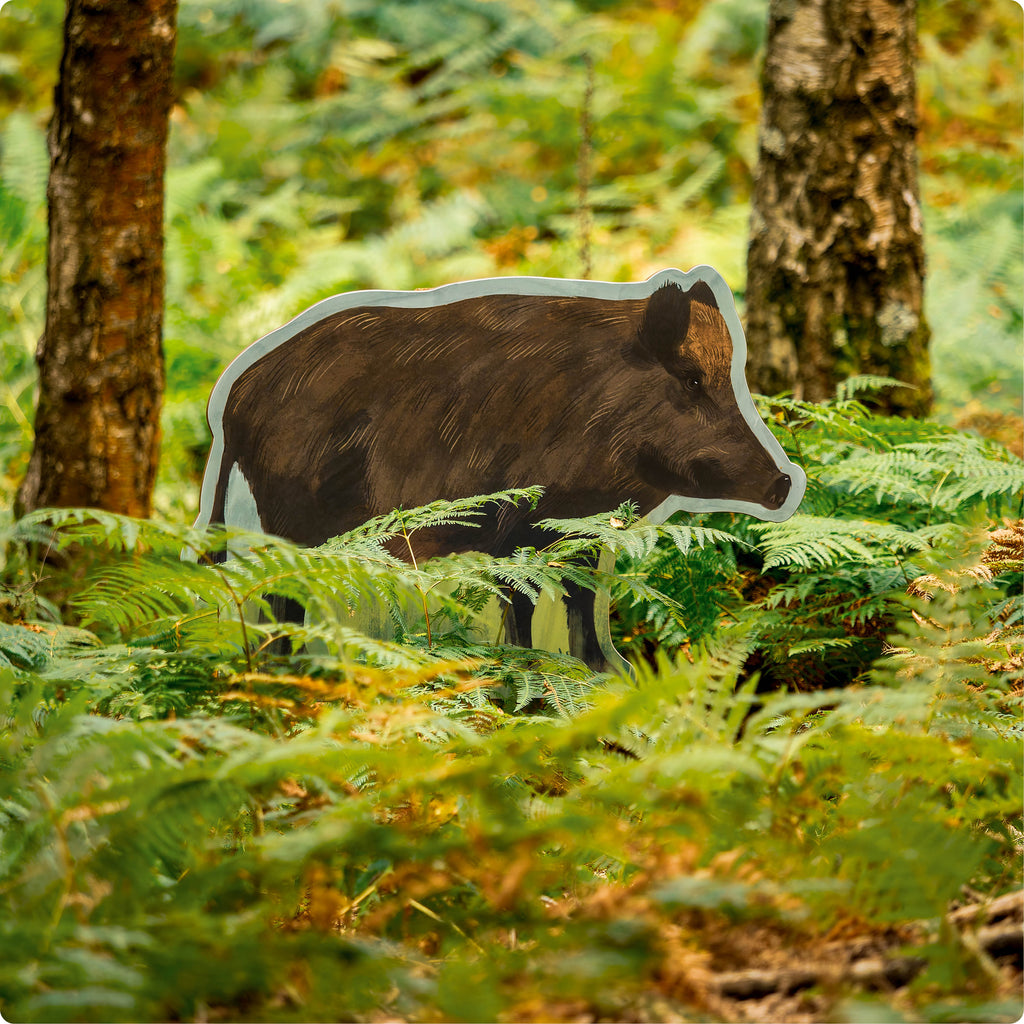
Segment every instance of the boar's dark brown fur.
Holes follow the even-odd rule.
[[[251,491],[263,530],[312,546],[393,509],[540,483],[546,490],[536,510],[505,505],[479,529],[439,528],[417,539],[424,555],[474,549],[501,555],[549,541],[533,523],[540,518],[591,515],[631,500],[646,514],[671,496],[749,503],[770,513],[785,504],[792,485],[785,460],[773,458],[741,412],[734,391],[732,336],[710,286],[700,279],[687,290],[670,281],[646,297],[617,299],[535,294],[488,294],[420,308],[369,304],[343,309],[313,323],[256,359],[232,383],[223,407],[223,446],[209,521],[224,521],[229,475],[237,467]],[[596,666],[603,662],[591,626],[592,596],[571,595],[569,616],[582,622],[582,648],[572,651]],[[529,609],[518,606],[511,639],[529,645]]]

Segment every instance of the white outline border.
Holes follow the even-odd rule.
[[[344,310],[357,307],[431,308],[470,298],[492,295],[525,295],[583,297],[613,300],[647,298],[666,283],[675,283],[688,290],[701,281],[711,288],[731,335],[733,350],[731,373],[732,386],[741,414],[781,471],[789,475],[792,483],[788,499],[779,509],[771,510],[752,502],[671,495],[645,516],[652,523],[662,523],[675,512],[727,511],[748,514],[762,520],[780,522],[790,518],[801,502],[807,485],[803,469],[790,461],[771,431],[758,414],[745,379],[746,342],[736,310],[734,296],[721,275],[711,267],[702,265],[685,272],[672,268],[657,272],[644,282],[616,282],[534,277],[494,277],[457,282],[419,291],[366,290],[343,293],[324,299],[244,349],[227,367],[214,386],[207,406],[207,417],[213,437],[202,484],[196,527],[208,524],[224,452],[223,415],[230,390],[238,377],[261,357],[286,342],[311,325]]]

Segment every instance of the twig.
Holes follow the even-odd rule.
[[[432,646],[432,638],[430,617],[427,602],[426,594],[422,587],[417,583],[415,588],[419,594],[424,614],[426,629],[426,640],[428,652]],[[402,525],[402,535],[405,541],[412,563],[414,571],[418,571],[418,566],[410,535],[403,520]]]
[[[843,947],[831,948],[821,964],[803,967],[786,967],[775,969],[753,969],[713,974],[708,980],[709,988],[718,995],[736,1000],[758,999],[775,994],[788,994],[814,986],[848,984],[871,989],[896,989],[908,985],[927,965],[926,958],[914,955],[862,957],[843,964]],[[969,948],[979,949],[991,957],[1019,955],[1024,947],[1024,923],[1021,918],[1024,907],[1024,891],[1017,891],[985,903],[959,908],[946,916],[945,921],[956,929],[965,930],[976,924],[983,926],[964,937],[965,945],[970,937]],[[857,956],[853,947],[844,950],[847,956]]]
[[[487,955],[486,950],[453,921],[446,920],[432,910],[421,903],[414,899],[408,899],[408,905],[419,911],[434,921],[452,928],[457,933],[465,939],[482,955]]]
[[[948,915],[948,919],[952,924],[962,927],[969,924],[982,922],[991,923],[1011,914],[1019,918],[1024,917],[1024,891],[1016,891],[987,902],[981,902],[959,908]]]

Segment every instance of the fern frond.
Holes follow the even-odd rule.
[[[0,664],[39,672],[55,660],[71,657],[98,647],[101,642],[93,633],[81,628],[50,624],[8,624],[0,622]]]
[[[827,574],[807,573],[795,576],[774,586],[758,605],[766,610],[788,607],[799,620],[812,616],[819,620],[826,619],[856,627],[882,615],[891,614],[908,576],[916,568],[911,565],[877,566],[873,565],[850,570],[833,571]]]
[[[856,528],[851,529],[851,524],[844,520],[824,520],[807,517],[794,517],[797,521],[788,523],[788,529],[768,532],[762,539],[765,555],[764,568],[769,569],[777,566],[788,565],[806,569],[829,566],[845,561],[871,561],[875,555],[855,534]]]
[[[913,388],[914,386],[892,377],[869,374],[859,374],[840,382],[836,387],[835,394],[836,403],[841,405],[861,394],[867,392],[876,392],[887,388],[896,387]]]
[[[349,619],[316,620],[303,624],[278,624],[273,633],[290,638],[292,649],[299,652],[291,657],[308,672],[332,674],[345,671],[348,666],[355,663],[365,664],[382,668],[411,669],[435,663],[443,653],[437,649],[429,651],[410,644],[371,636],[349,624]]]
[[[821,568],[848,563],[871,563],[902,552],[927,550],[937,538],[947,535],[946,526],[926,527],[919,530],[907,530],[895,525],[874,521],[798,515],[783,523],[759,523],[750,525],[750,530],[761,537],[765,569],[788,566],[804,569]]]
[[[178,216],[192,217],[210,195],[211,188],[224,180],[224,172],[222,162],[213,156],[181,166],[172,166],[167,172],[165,215],[169,221]]]
[[[0,134],[0,178],[5,189],[15,195],[31,209],[41,208],[45,203],[49,164],[45,134],[37,127],[34,116],[16,110],[7,116]]]
[[[26,515],[17,524],[18,530],[45,531],[46,539],[60,550],[77,544],[98,546],[118,553],[180,553],[183,549],[197,553],[224,547],[223,529],[198,529],[179,523],[140,519],[92,508],[51,508],[37,510]]]
[[[574,718],[588,707],[603,678],[597,675],[576,659],[550,652],[507,647],[491,648],[496,661],[480,670],[479,675],[481,679],[492,681],[491,695],[511,714],[519,713],[536,702],[556,718]]]
[[[662,537],[666,538],[684,555],[694,545],[701,548],[708,544],[727,543],[748,546],[740,537],[722,530],[673,523],[653,524],[641,518],[629,523],[613,513],[607,516],[594,516],[583,518],[546,518],[538,524],[562,535],[566,540],[555,543],[545,550],[555,555],[567,557],[571,555],[604,548],[616,554],[620,553],[634,560],[640,560],[651,554]],[[572,541],[585,541],[578,551],[572,550]]]
[[[73,608],[86,626],[104,625],[126,633],[138,626],[184,615],[199,605],[199,595],[210,592],[213,579],[208,567],[153,557],[144,561],[129,562],[105,568],[85,591],[74,599]]]
[[[1004,499],[1013,509],[1019,509],[1024,503],[1024,465],[986,461],[983,466],[963,471],[958,479],[947,479],[938,488],[934,500],[936,505],[951,512],[963,505],[980,499],[985,500],[997,497]]]
[[[933,476],[936,464],[911,452],[896,450],[882,453],[858,453],[843,461],[823,467],[820,474],[822,481],[834,488],[846,490],[855,495],[870,493],[875,504],[900,504],[927,505],[934,490]]]
[[[831,486],[843,488],[854,494],[872,493],[875,503],[910,504],[952,512],[964,504],[998,497],[1010,502],[1019,502],[1024,491],[1024,465],[999,446],[962,433],[940,434],[930,438],[901,443],[884,452],[861,451],[823,467],[820,478]]]
[[[805,654],[820,654],[830,650],[848,648],[863,642],[862,638],[850,636],[834,637],[820,637],[789,644],[788,651],[789,656],[793,657]]]
[[[799,433],[811,427],[819,429],[825,436],[834,441],[845,441],[875,449],[889,446],[867,422],[870,416],[869,410],[855,399],[851,398],[839,403],[813,403],[794,399],[785,395],[769,397],[754,395],[754,399],[761,415],[769,424],[777,429],[788,429]]]
[[[48,639],[40,634],[20,625],[10,625],[0,621],[0,667],[16,667],[30,669],[40,669],[48,659],[49,644]]]
[[[444,526],[472,527],[482,525],[477,521],[490,513],[489,505],[528,503],[530,507],[535,507],[543,494],[543,488],[542,487],[513,488],[476,497],[450,500],[439,500],[422,507],[406,510],[400,509],[371,519],[357,528],[326,543],[322,548],[329,553],[357,541],[370,541],[385,542],[398,536],[414,534],[418,530]]]

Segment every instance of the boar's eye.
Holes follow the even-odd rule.
[[[681,383],[685,391],[692,393],[697,391],[703,386],[703,374],[700,369],[692,360],[683,359],[677,369],[677,376]]]
[[[704,375],[700,366],[694,359],[684,356],[678,360],[674,368],[674,374],[683,392],[689,395],[694,395],[702,389],[704,380]]]

